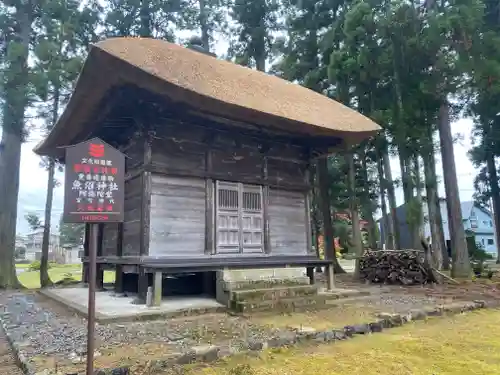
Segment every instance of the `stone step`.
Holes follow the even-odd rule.
[[[231,292],[231,301],[242,302],[255,302],[295,297],[300,297],[313,296],[318,294],[318,288],[314,285],[299,285],[297,286],[279,286],[273,288],[251,289],[236,290]]]
[[[291,312],[305,310],[309,309],[316,310],[335,307],[335,302],[342,303],[348,300],[353,300],[369,296],[369,292],[352,290],[341,291],[321,292],[315,295],[298,297],[282,298],[274,300],[267,300],[255,302],[241,301],[231,301],[231,307],[234,312],[245,314],[259,312]]]
[[[225,280],[221,281],[222,289],[225,291],[254,290],[257,289],[268,289],[285,287],[302,286],[306,286],[310,285],[309,277],[305,276],[303,277],[285,280],[281,279],[272,279],[274,278],[259,280]]]

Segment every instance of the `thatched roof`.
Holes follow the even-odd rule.
[[[216,116],[254,123],[261,126],[280,129],[298,135],[339,137],[355,144],[377,132],[380,127],[363,115],[325,96],[279,78],[225,61],[164,41],[145,38],[111,38],[95,44],[91,49],[79,78],[74,92],[64,112],[50,134],[34,151],[40,154],[53,154],[55,148],[70,144],[77,134],[81,134],[110,89],[122,85],[132,84],[173,101],[185,103]]]

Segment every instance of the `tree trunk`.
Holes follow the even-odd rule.
[[[334,264],[334,273],[345,273],[345,272],[337,261],[334,245],[334,232],[332,222],[332,215],[330,203],[331,202],[329,188],[329,178],[327,162],[327,157],[322,157],[318,159],[317,167],[318,181],[320,197],[320,204],[323,222],[324,246],[324,250],[325,258],[328,259],[333,260]]]
[[[4,129],[3,131],[1,144],[3,145],[0,156],[0,198],[0,289],[20,288],[19,282],[17,278],[15,264],[15,245],[18,195],[19,191],[19,171],[21,151],[21,135],[13,133]],[[4,121],[8,120],[10,116],[14,117],[14,110],[9,110],[9,103],[7,98],[4,108]]]
[[[203,47],[204,47],[206,51],[210,51],[210,37],[209,32],[208,17],[206,5],[205,0],[198,0],[199,6],[200,7],[199,20],[201,32],[201,38],[203,43]]]
[[[418,224],[420,218],[416,216],[416,206],[419,204],[414,196],[414,189],[415,185],[412,176],[412,167],[411,158],[405,145],[397,147],[399,148],[399,158],[400,164],[404,198],[405,210],[405,219],[408,226],[410,241],[410,248],[415,249],[421,249]]]
[[[383,161],[381,156],[379,155],[377,162],[377,169],[379,177],[379,188],[381,205],[382,217],[383,235],[383,242],[386,249],[394,249],[394,235],[393,237],[394,229],[392,226],[392,221],[389,217],[387,210],[387,206],[385,196],[385,191],[386,183],[384,175],[383,165]]]
[[[425,222],[424,218],[422,192],[421,175],[419,158],[417,154],[414,159],[415,178],[416,196],[416,200],[418,205],[419,213],[417,218],[418,220],[418,243],[415,244],[415,249],[422,249],[421,240],[425,238]]]
[[[266,60],[267,56],[266,51],[266,27],[264,17],[260,21],[259,27],[253,30],[252,42],[254,42],[253,56],[255,60],[256,68],[259,71],[265,72],[266,68]]]
[[[51,219],[53,200],[53,193],[55,186],[55,159],[49,158],[48,173],[47,191],[44,218],[44,229],[43,233],[41,257],[40,272],[40,284],[42,288],[52,285],[48,272],[48,263],[50,239],[51,227]],[[54,92],[51,123],[49,130],[54,126],[57,120],[59,111],[60,93],[59,81],[56,81],[54,88]]]
[[[494,157],[492,153],[488,153],[487,160],[487,167],[489,178],[490,191],[491,191],[493,207],[493,216],[495,227],[495,239],[497,250],[497,264],[500,263],[500,230],[499,226],[500,222],[500,190],[498,180],[498,176]]]
[[[384,169],[384,173],[385,177],[389,204],[391,225],[390,227],[394,228],[393,236],[394,248],[397,249],[401,249],[400,236],[399,230],[400,230],[399,222],[399,218],[397,216],[397,209],[395,192],[394,183],[392,177],[392,173],[387,145],[386,145],[382,155]]]
[[[373,249],[377,248],[377,237],[376,232],[375,221],[373,217],[373,213],[372,204],[370,197],[370,188],[369,183],[368,168],[366,160],[366,154],[364,151],[360,154],[362,165],[362,169],[364,188],[364,197],[365,202],[363,202],[364,219],[368,222],[369,248]]]
[[[141,0],[140,11],[139,10],[140,22],[140,26],[139,33],[140,37],[151,37],[152,35],[151,24],[151,16],[150,1],[148,0]]]
[[[425,183],[428,211],[429,224],[431,233],[432,243],[432,253],[435,263],[440,270],[444,263],[444,254],[443,250],[444,242],[444,236],[442,228],[442,223],[440,224],[438,220],[438,215],[440,218],[440,212],[437,191],[437,182],[435,176],[432,172],[431,159],[433,153],[425,152],[424,151],[423,156]],[[447,251],[446,256],[447,258]]]
[[[55,162],[52,158],[49,160],[48,175],[47,190],[45,210],[44,217],[44,225],[43,234],[41,255],[40,272],[40,284],[42,288],[52,285],[48,272],[48,262],[50,238],[51,222],[51,216],[53,197],[54,184],[55,172]]]
[[[457,179],[452,136],[449,115],[449,104],[445,98],[440,106],[438,123],[440,139],[443,170],[444,181],[446,196],[450,237],[452,249],[452,257],[453,261],[452,270],[452,277],[459,277],[466,278],[470,276],[470,263],[465,234],[465,232],[462,221],[459,192]]]
[[[16,288],[21,286],[17,278],[15,264],[15,245],[18,197],[19,193],[20,162],[25,110],[27,105],[28,77],[28,69],[27,65],[31,28],[31,10],[28,5],[19,7],[16,11],[19,27],[19,32],[14,43],[19,43],[21,50],[9,61],[5,61],[7,81],[3,84],[3,98],[2,121],[3,131],[0,143],[0,288]]]
[[[363,250],[361,233],[359,219],[358,206],[356,194],[355,166],[354,161],[354,156],[352,152],[347,152],[345,158],[346,156],[348,167],[349,197],[351,214],[352,236],[352,241],[355,251],[356,260],[355,263],[355,272],[354,270],[355,277],[359,277],[360,265],[360,258],[362,255]]]
[[[434,194],[436,213],[435,219],[436,223],[436,228],[438,231],[438,237],[442,254],[442,266],[443,270],[450,270],[450,259],[449,257],[443,230],[443,220],[441,210],[441,203],[439,197],[437,187],[438,185],[437,180],[436,163],[434,151],[433,149],[432,152],[429,152],[430,170],[431,175],[434,182],[435,183]],[[432,131],[433,130],[429,129],[430,133],[430,138],[432,141]]]

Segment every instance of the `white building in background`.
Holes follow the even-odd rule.
[[[58,256],[56,257],[58,263],[69,264],[79,264],[82,262],[83,250],[83,245],[64,245],[59,248]]]
[[[26,254],[25,259],[30,261],[41,260],[41,254],[43,238],[43,228],[34,231],[23,236],[24,240],[24,245],[26,249]],[[59,240],[59,235],[51,233],[49,241],[49,260],[54,260],[55,255],[59,252],[60,245]]]
[[[480,246],[487,252],[494,256],[497,256],[497,248],[495,236],[494,219],[491,212],[487,209],[478,205],[471,201],[461,202],[461,212],[464,229],[474,233],[476,242]],[[398,219],[400,230],[400,239],[402,248],[411,248],[411,244],[408,225],[406,221],[406,208],[404,204],[396,208],[396,214]],[[446,202],[440,202],[441,214],[443,221],[443,230],[446,244],[449,248],[451,244],[448,223],[448,218]],[[431,236],[427,204],[423,204],[422,207],[425,221],[424,228],[424,234],[427,238]],[[379,224],[382,242],[384,239],[383,219],[378,219]]]

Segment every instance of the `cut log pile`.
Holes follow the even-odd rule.
[[[424,252],[419,250],[369,250],[364,253],[360,260],[360,275],[361,279],[374,283],[411,285],[424,284],[434,281],[432,271],[426,268],[424,261]]]

